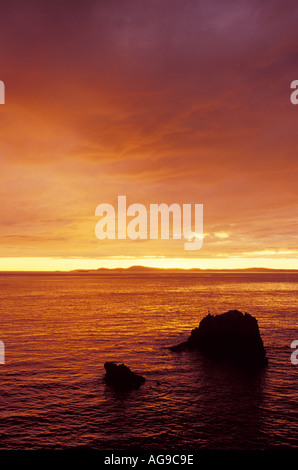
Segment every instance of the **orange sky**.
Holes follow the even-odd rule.
[[[297,28],[298,6],[296,1],[184,1],[180,0],[76,1],[1,2],[0,35],[0,78],[6,85],[6,105],[0,105],[1,211],[1,228],[0,269],[69,269],[81,267],[124,266],[135,264],[193,267],[234,267],[257,266],[298,268],[297,217],[297,132],[298,108],[290,103],[290,84],[297,76]],[[95,237],[95,207],[101,203],[117,204],[117,195],[126,195],[128,203],[204,204],[204,245],[199,251],[184,251],[182,240],[121,240],[100,241]]]

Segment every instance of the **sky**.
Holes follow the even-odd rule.
[[[298,79],[298,5],[296,0],[226,0],[114,0],[10,1],[2,0],[0,7],[0,79],[5,83],[5,104],[0,105],[1,206],[0,211],[0,270],[46,270],[128,266],[135,264],[164,267],[236,268],[257,266],[298,269],[297,193],[298,151],[297,127],[298,107],[290,102],[291,82]],[[203,247],[195,251],[185,251],[183,240],[99,240],[95,234],[96,223],[95,208],[102,203],[110,204],[117,210],[118,195],[126,195],[128,205],[138,203],[149,209],[150,204],[203,204]]]

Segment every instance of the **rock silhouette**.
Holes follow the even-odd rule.
[[[209,314],[202,319],[198,327],[191,331],[190,337],[184,342],[169,348],[173,351],[179,352],[185,350],[198,350],[212,359],[217,361],[221,360],[225,360],[245,366],[260,366],[268,364],[266,354],[256,318],[247,313],[244,314],[237,310],[231,310],[219,315],[214,315]]]
[[[107,384],[117,389],[124,390],[128,390],[133,388],[137,388],[144,383],[146,379],[140,375],[133,372],[130,368],[123,364],[119,364],[119,365],[114,362],[106,362],[104,365],[106,372],[104,379]]]

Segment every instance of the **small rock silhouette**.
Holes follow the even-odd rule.
[[[142,376],[130,370],[130,368],[123,364],[119,364],[119,365],[114,362],[106,362],[104,365],[106,372],[104,379],[107,384],[117,389],[124,390],[128,390],[133,388],[137,388],[143,384],[146,379]]]

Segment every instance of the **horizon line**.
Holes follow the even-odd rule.
[[[187,272],[187,270],[196,269],[202,271],[213,270],[217,271],[222,270],[234,270],[252,269],[256,270],[263,269],[268,269],[281,271],[298,270],[298,258],[254,258],[256,257],[246,258],[237,257],[231,258],[176,258],[154,257],[138,258],[140,257],[103,258],[70,258],[48,257],[10,257],[6,258],[0,258],[0,272],[17,272],[21,271],[32,272],[32,271],[45,272],[55,271],[68,272],[78,270],[84,270],[89,271],[103,268],[108,269],[126,269],[131,268],[136,265],[143,268],[168,269],[181,270]]]
[[[66,274],[77,273],[89,273],[112,272],[143,271],[155,271],[162,272],[160,271],[175,272],[244,272],[242,271],[255,273],[270,272],[298,272],[298,269],[292,268],[276,268],[258,267],[232,268],[201,268],[193,267],[195,268],[171,267],[170,268],[164,267],[154,267],[142,265],[132,265],[128,267],[110,267],[88,268],[81,268],[66,270],[18,270],[0,270],[0,274],[17,273],[53,273],[51,274],[60,273]]]

